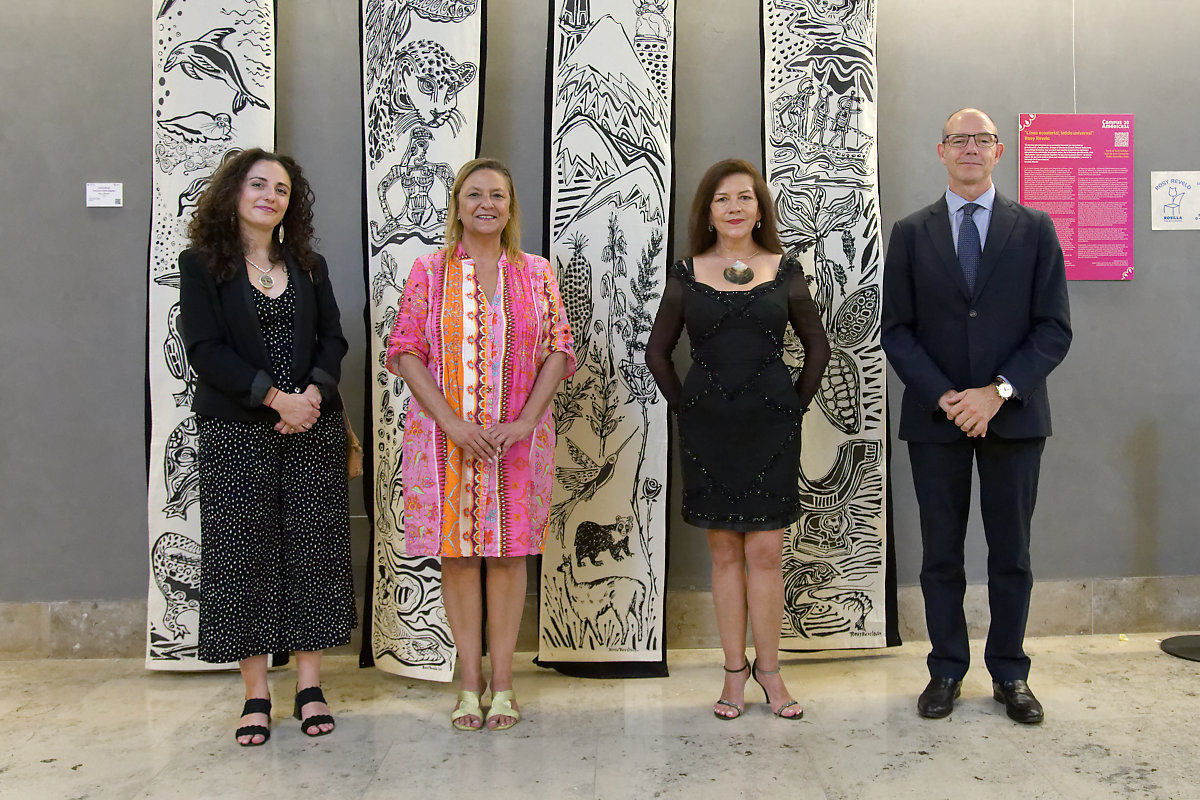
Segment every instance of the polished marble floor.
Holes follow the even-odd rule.
[[[1155,635],[1042,637],[1026,643],[1035,665],[1030,683],[1048,710],[1045,724],[1026,728],[1006,719],[981,666],[971,671],[954,714],[946,720],[926,721],[915,716],[915,697],[925,682],[923,641],[883,652],[813,653],[785,657],[784,675],[807,712],[797,724],[773,719],[753,684],[744,718],[721,723],[707,710],[720,686],[719,652],[706,650],[672,651],[668,679],[613,681],[574,680],[533,666],[528,656],[518,657],[517,689],[527,717],[510,732],[456,733],[447,723],[455,688],[358,669],[353,657],[329,658],[324,683],[339,724],[332,736],[307,741],[287,715],[295,672],[284,667],[272,675],[277,702],[272,739],[263,748],[239,749],[232,736],[241,699],[236,674],[150,674],[135,660],[0,661],[0,798],[421,798],[687,798],[693,800],[745,798],[1088,798],[1200,798],[1200,664],[1162,654]]]

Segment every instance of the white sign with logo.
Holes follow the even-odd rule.
[[[1200,229],[1200,171],[1179,172],[1175,171],[1153,171],[1151,175],[1151,210],[1153,230],[1171,230]]]

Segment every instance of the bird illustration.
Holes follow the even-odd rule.
[[[198,111],[188,115],[158,121],[158,125],[165,130],[178,136],[188,143],[194,143],[213,140],[224,140],[229,139],[233,129],[230,115],[223,113],[214,115],[204,111]]]
[[[612,478],[620,451],[633,439],[633,433],[613,452],[607,456],[602,464],[598,464],[585,453],[570,439],[566,439],[569,453],[579,467],[560,467],[556,469],[556,478],[560,485],[571,493],[571,497],[552,507],[550,515],[550,523],[556,527],[559,543],[565,543],[565,528],[572,512],[579,503],[588,501]]]
[[[232,102],[233,114],[239,113],[249,104],[267,109],[270,105],[251,93],[244,82],[233,56],[223,45],[224,39],[235,32],[234,28],[225,27],[211,30],[198,39],[184,42],[175,47],[168,55],[163,68],[164,74],[177,66],[189,77],[196,80],[202,80],[207,77],[221,80],[236,92]]]

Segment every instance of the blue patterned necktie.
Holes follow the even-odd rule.
[[[958,247],[958,257],[969,290],[973,292],[975,287],[981,255],[981,248],[979,231],[973,218],[973,213],[981,207],[975,203],[967,203],[963,208],[963,219],[959,228]]]

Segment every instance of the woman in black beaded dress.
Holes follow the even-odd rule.
[[[725,686],[712,711],[721,720],[733,719],[743,714],[745,685],[752,675],[761,686],[773,713],[780,718],[798,720],[803,712],[787,690],[779,670],[778,649],[784,599],[782,575],[783,530],[801,516],[798,486],[802,416],[815,394],[830,355],[829,344],[799,262],[782,255],[769,188],[757,170],[746,161],[731,159],[714,164],[702,178],[692,205],[689,234],[693,257],[672,265],[648,345],[646,361],[664,397],[676,413],[681,442],[684,520],[706,530],[712,563],[713,597],[725,661]],[[790,322],[804,349],[804,365],[794,385],[783,359],[785,329]],[[686,324],[693,362],[682,384],[670,356]],[[751,621],[756,658],[752,667],[745,655],[747,610]]]
[[[306,735],[319,737],[335,727],[319,685],[322,650],[348,642],[356,620],[348,520],[346,430],[337,386],[346,345],[325,259],[312,250],[312,192],[298,165],[291,159],[252,148],[230,159],[215,173],[188,228],[191,247],[180,255],[180,328],[197,382],[192,408],[198,417],[201,532],[199,659],[217,664],[238,661],[246,690],[241,726],[234,735],[242,746],[262,745],[270,736],[270,694],[267,678],[268,654],[296,651],[297,681],[295,712]]]

